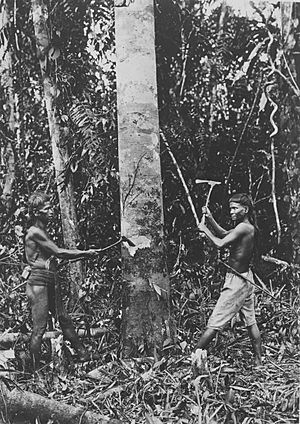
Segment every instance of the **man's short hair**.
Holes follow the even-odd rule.
[[[243,206],[247,206],[251,210],[255,209],[254,208],[254,206],[253,201],[251,196],[245,193],[235,193],[229,200],[229,202],[233,202],[241,204]]]
[[[259,230],[257,223],[256,213],[255,210],[254,203],[252,199],[251,195],[250,195],[246,193],[236,193],[229,199],[229,203],[232,202],[239,203],[240,205],[248,207],[248,215],[250,223],[255,227],[256,232],[260,231]]]
[[[36,215],[39,210],[44,207],[45,204],[50,201],[50,196],[44,192],[40,191],[35,191],[30,197],[28,201],[28,203],[29,213],[32,215]]]

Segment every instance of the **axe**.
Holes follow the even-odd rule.
[[[112,244],[103,248],[97,249],[95,249],[96,251],[100,253],[113,247],[123,242],[127,243],[129,246],[134,247],[135,245],[131,240],[124,236],[121,236],[119,239],[119,240]]]
[[[132,242],[133,241],[122,235],[117,241],[103,248],[93,249],[96,252],[100,254],[101,253],[111,248],[116,246],[121,243],[126,243],[130,246],[133,247],[136,245]],[[76,262],[76,261],[81,259],[81,256],[80,258],[64,261],[67,262]]]
[[[135,245],[131,240],[124,236],[121,236],[117,241],[110,245],[103,248],[95,249],[94,250],[98,252],[96,253],[101,253],[123,242],[123,243],[127,243],[129,246],[134,247]],[[26,280],[22,282],[22,283],[10,290],[10,293],[18,289],[23,286],[27,283],[27,280]],[[82,258],[77,258],[79,259],[75,259],[67,261],[64,260],[60,263],[75,262],[80,259]]]
[[[218,181],[208,180],[196,179],[195,182],[196,184],[200,184],[204,183],[209,184],[210,188],[208,194],[205,205],[206,209],[208,207],[210,198],[213,188],[217,185],[221,184],[222,183]],[[201,224],[204,224],[205,220],[205,214],[203,214],[201,220]]]

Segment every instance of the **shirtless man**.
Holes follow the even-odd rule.
[[[78,355],[78,359],[82,361],[89,359],[89,356],[80,342],[71,319],[66,312],[62,303],[60,290],[60,286],[57,282],[57,273],[56,264],[53,258],[72,259],[86,258],[97,253],[93,250],[84,251],[75,249],[71,250],[60,248],[49,238],[47,231],[47,225],[49,221],[53,216],[53,209],[50,203],[49,198],[44,192],[36,192],[29,198],[29,212],[31,219],[31,225],[25,237],[25,254],[27,262],[30,267],[30,274],[27,281],[26,292],[31,304],[33,327],[30,343],[30,349],[32,357],[34,370],[38,369],[40,359],[42,338],[47,326],[48,316],[49,311],[58,319],[65,339],[69,340],[76,351]]]
[[[256,365],[261,365],[261,339],[259,330],[256,322],[254,308],[254,286],[248,280],[253,281],[253,274],[249,267],[253,255],[255,238],[255,233],[257,229],[256,220],[253,204],[251,198],[246,194],[236,194],[230,198],[229,202],[231,218],[235,224],[234,228],[228,231],[221,227],[213,218],[208,208],[203,207],[203,211],[213,231],[210,231],[205,224],[199,224],[199,230],[205,233],[206,235],[218,249],[225,247],[230,247],[230,255],[228,260],[229,266],[243,276],[244,278],[233,272],[226,273],[225,282],[221,294],[209,320],[205,332],[201,337],[197,345],[197,349],[205,349],[218,331],[222,330],[229,321],[234,317],[237,312],[240,312],[247,327],[253,349]]]

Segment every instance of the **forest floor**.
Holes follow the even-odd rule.
[[[213,342],[208,357],[208,372],[194,378],[191,366],[191,357],[188,346],[183,345],[184,351],[175,351],[174,346],[166,349],[165,356],[156,361],[151,357],[119,360],[114,353],[114,347],[109,353],[109,345],[106,346],[106,351],[101,360],[79,364],[69,359],[62,353],[56,360],[56,365],[49,361],[35,378],[20,372],[15,380],[20,388],[69,404],[76,405],[112,418],[118,418],[122,423],[141,424],[159,424],[163,423],[194,424],[235,423],[245,424],[284,423],[299,423],[299,364],[300,354],[292,344],[288,342],[277,345],[274,333],[262,334],[264,347],[264,359],[262,368],[255,368],[247,335],[245,329],[238,325],[226,331]]]
[[[281,280],[276,277],[277,286],[272,286],[271,297],[257,292],[256,318],[261,332],[263,349],[263,367],[255,368],[248,333],[241,321],[237,319],[211,343],[208,353],[208,369],[196,378],[192,370],[191,355],[219,294],[211,283],[211,292],[199,285],[200,277],[192,269],[195,281],[181,273],[172,285],[172,301],[174,317],[177,325],[177,340],[175,345],[166,345],[160,358],[146,357],[123,359],[119,357],[119,330],[115,321],[108,317],[112,307],[103,296],[93,296],[94,302],[90,314],[93,319],[92,326],[106,325],[106,332],[97,338],[87,337],[83,341],[88,351],[98,354],[98,359],[83,363],[76,362],[71,349],[61,336],[43,343],[42,368],[37,375],[23,371],[29,343],[18,341],[7,351],[10,357],[4,358],[5,351],[0,350],[0,383],[11,389],[15,388],[40,395],[47,399],[56,400],[65,405],[81,406],[84,411],[90,411],[127,424],[295,424],[299,421],[299,384],[300,356],[298,318],[299,293],[298,289],[299,271],[293,275],[280,272]],[[22,331],[26,333],[30,330],[27,300],[24,292],[13,296],[5,294],[7,290],[3,283],[2,292],[2,311],[0,315],[0,329],[5,334],[16,331]],[[11,421],[3,408],[0,417],[0,424],[29,424],[26,420]],[[34,420],[31,424],[45,424],[41,421]],[[4,396],[0,385],[0,402]],[[209,281],[205,276],[201,278],[208,285]],[[51,420],[46,424],[59,424]],[[109,294],[112,289],[107,284]]]

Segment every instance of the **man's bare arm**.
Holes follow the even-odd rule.
[[[220,238],[214,235],[205,225],[201,224],[198,227],[200,231],[204,232],[217,248],[222,248],[227,246],[231,244],[237,240],[248,232],[248,226],[243,223],[239,223],[234,229],[230,230],[226,236],[222,238]]]
[[[205,216],[207,220],[211,226],[214,232],[217,236],[218,237],[222,238],[229,234],[229,231],[220,226],[215,220],[212,215],[210,210],[206,207],[202,207],[202,212]]]
[[[94,249],[86,250],[87,251],[76,249],[66,249],[58,247],[52,240],[50,240],[44,232],[37,229],[33,230],[29,236],[40,248],[49,253],[49,254],[62,259],[77,259],[81,257],[85,257],[90,256],[97,253]]]

